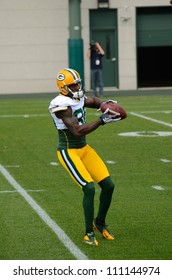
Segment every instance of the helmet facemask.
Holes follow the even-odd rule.
[[[69,93],[72,95],[72,98],[77,98],[75,99],[82,98],[84,95],[84,91],[82,90],[82,86],[81,79],[78,79],[78,82],[77,80],[74,82],[76,83],[68,86],[67,85]],[[75,85],[78,85],[78,89],[74,91],[73,92],[72,87],[75,87]]]

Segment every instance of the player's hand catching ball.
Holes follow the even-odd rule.
[[[110,114],[109,113],[109,109],[108,107],[100,117],[99,119],[102,126],[103,125],[108,123],[115,122],[121,120],[121,117],[119,113],[113,114],[114,115]]]
[[[127,117],[127,113],[126,113],[125,109],[118,104],[116,103],[118,102],[111,100],[107,100],[109,101],[102,102],[100,106],[100,111],[101,109],[102,113],[106,113],[108,112],[108,115],[112,115],[112,116],[114,115],[120,117],[121,120],[126,118]],[[108,108],[108,111],[107,110]]]

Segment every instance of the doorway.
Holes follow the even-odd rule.
[[[172,11],[171,7],[148,7],[144,8],[137,8],[137,79],[138,87],[171,87],[172,85],[171,73],[169,69],[171,69],[172,61]]]
[[[105,52],[105,55],[102,60],[103,70],[103,75],[104,87],[113,87],[117,88],[118,86],[118,60],[117,37],[117,11],[114,9],[111,10],[107,9],[99,9],[97,10],[90,10],[90,42],[94,41],[95,42],[99,42]]]
[[[172,62],[172,47],[168,46],[163,46],[159,47],[139,47],[137,51],[138,63],[138,86],[141,87],[171,87],[172,85],[171,71],[169,69],[171,68]],[[168,64],[169,66],[166,65]]]

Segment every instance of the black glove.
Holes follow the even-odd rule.
[[[99,119],[102,126],[103,125],[108,123],[115,122],[121,120],[120,114],[119,113],[112,115],[108,114],[109,108],[107,108],[105,112],[101,115]]]

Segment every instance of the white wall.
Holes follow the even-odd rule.
[[[0,93],[14,93],[43,92],[56,91],[56,86],[55,81],[57,71],[67,65],[68,67],[68,56],[67,43],[66,41],[68,37],[68,1],[54,0],[1,0],[0,3]]]
[[[56,73],[62,68],[68,66],[68,49],[67,42],[69,37],[68,8],[68,0],[0,0],[0,94],[9,93],[52,92],[56,92]],[[136,30],[135,15],[136,7],[143,6],[169,6],[169,0],[109,0],[110,8],[116,8],[118,16],[118,32],[119,66],[119,89],[136,89]],[[89,90],[90,84],[90,75],[89,62],[86,55],[89,45],[89,9],[97,9],[97,0],[81,0],[81,7],[82,36],[84,43],[84,54],[85,82],[86,90]],[[128,21],[122,20],[123,17],[129,17]]]

